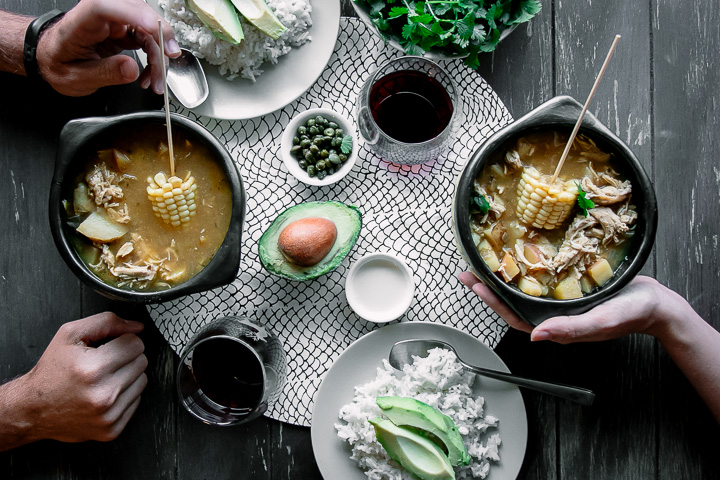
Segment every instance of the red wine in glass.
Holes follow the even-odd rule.
[[[398,141],[405,143],[420,143],[433,139],[443,132],[449,124],[453,114],[453,106],[451,98],[447,91],[439,81],[423,72],[408,70],[399,70],[383,76],[372,85],[369,96],[370,109],[374,120],[385,134]]]
[[[256,407],[263,397],[263,367],[258,358],[249,347],[231,338],[217,337],[202,342],[196,346],[193,353],[192,370],[199,387],[208,398],[222,406],[235,409],[252,409]]]

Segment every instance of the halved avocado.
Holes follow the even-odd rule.
[[[262,235],[258,243],[258,252],[261,262],[266,270],[273,274],[293,280],[304,281],[311,280],[327,273],[338,267],[356,243],[362,225],[361,214],[358,208],[336,201],[308,202],[296,205],[287,209],[276,218]],[[298,220],[312,217],[324,218],[333,222],[337,230],[337,236],[332,247],[322,260],[313,266],[305,267],[295,265],[288,261],[280,250],[278,243],[279,236],[286,226]]]
[[[278,39],[287,29],[280,21],[275,14],[267,5],[264,0],[231,0],[238,11],[251,23],[262,32],[274,39]]]

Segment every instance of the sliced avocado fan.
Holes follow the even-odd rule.
[[[443,451],[434,443],[425,437],[414,432],[398,426],[388,420],[378,417],[368,421],[373,425],[378,440],[390,457],[402,466],[408,472],[422,480],[455,480],[454,471]]]
[[[237,13],[230,0],[186,0],[187,7],[195,13],[205,26],[209,28],[215,37],[233,44],[237,44],[244,39],[244,34]]]
[[[246,19],[262,32],[274,39],[278,39],[287,29],[279,20],[272,10],[268,6],[264,0],[231,0],[235,7]]]
[[[376,397],[376,403],[393,424],[400,426],[407,426],[431,433],[443,443],[447,449],[449,462],[454,466],[470,464],[471,459],[457,427],[451,417],[444,414],[434,407],[418,400],[411,398],[392,396]]]

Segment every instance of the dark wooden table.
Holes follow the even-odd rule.
[[[207,427],[186,414],[176,402],[173,381],[177,359],[143,310],[107,301],[83,286],[63,263],[53,244],[48,226],[47,201],[58,134],[65,121],[81,116],[110,114],[161,105],[134,86],[108,89],[86,99],[65,99],[48,92],[33,91],[19,78],[0,74],[0,334],[0,381],[15,377],[33,366],[61,323],[105,310],[144,321],[149,383],[137,413],[118,440],[108,443],[63,444],[45,441],[0,454],[0,478],[77,479],[320,479],[312,452],[309,430],[265,419],[238,428],[222,429]],[[720,163],[720,6],[716,0],[627,2],[620,0],[559,2],[544,0],[542,13],[528,25],[523,25],[491,54],[483,55],[480,74],[492,85],[515,118],[556,95],[567,94],[584,101],[614,34],[624,36],[590,110],[634,150],[656,184],[660,221],[655,250],[644,271],[684,295],[704,318],[720,328],[719,239]],[[520,479],[720,479],[720,429],[690,385],[654,340],[640,335],[602,343],[573,345],[530,344],[526,335],[509,331],[496,350],[514,373],[593,388],[599,396],[594,407],[582,407],[533,392],[523,392],[530,427],[527,452]],[[0,8],[36,16],[54,7],[70,9],[72,0],[0,0]],[[349,0],[343,0],[343,14],[353,15]]]

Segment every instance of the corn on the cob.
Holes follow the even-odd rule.
[[[194,177],[188,173],[183,181],[177,176],[166,177],[164,173],[160,172],[153,177],[147,177],[148,184],[147,191],[155,215],[166,223],[177,227],[189,221],[196,214],[195,192],[197,188]]]
[[[574,181],[558,182],[552,185],[549,184],[550,176],[540,174],[538,170],[533,167],[524,167],[517,189],[517,217],[525,223],[537,228],[553,229],[563,223],[570,213],[576,201],[578,189]]]

